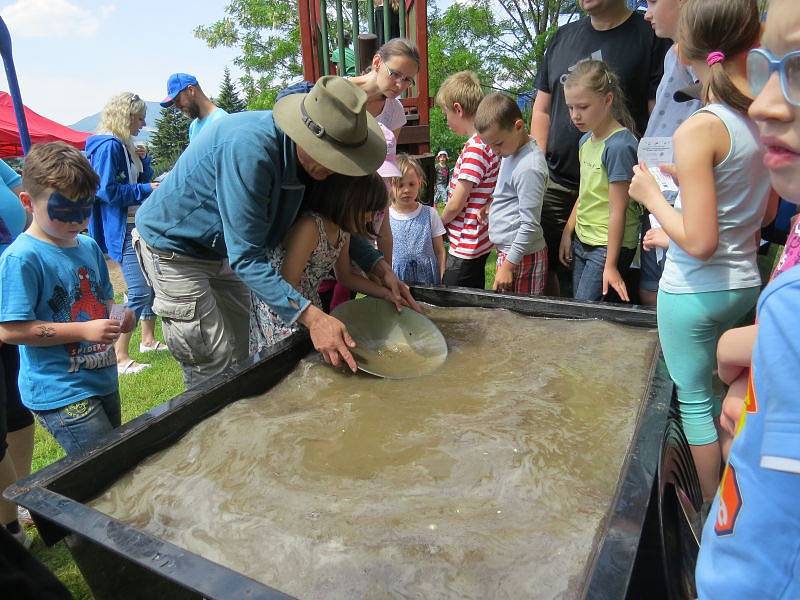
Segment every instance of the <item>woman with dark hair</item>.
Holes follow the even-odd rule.
[[[406,122],[405,112],[399,98],[409,87],[415,84],[414,80],[420,69],[420,58],[416,46],[405,38],[396,38],[382,45],[373,57],[370,67],[365,73],[350,80],[368,95],[367,110],[382,124],[394,133],[396,138]]]

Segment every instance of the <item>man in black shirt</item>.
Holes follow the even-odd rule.
[[[558,250],[562,233],[578,195],[579,180],[578,142],[582,134],[572,123],[563,93],[563,82],[575,64],[583,60],[594,59],[606,61],[619,78],[628,107],[637,125],[636,136],[642,135],[646,128],[649,112],[654,104],[657,88],[663,73],[663,60],[671,41],[657,39],[652,28],[639,13],[631,13],[625,0],[580,0],[580,5],[588,16],[558,29],[548,46],[536,79],[537,94],[534,102],[531,123],[531,132],[540,148],[545,149],[551,179],[545,195],[541,218],[549,253],[549,267],[551,278],[546,293],[552,296],[571,290],[571,277],[558,260]]]

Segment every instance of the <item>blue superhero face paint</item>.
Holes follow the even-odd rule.
[[[90,217],[95,199],[93,198],[75,200],[71,200],[62,195],[57,192],[53,192],[49,197],[47,207],[48,216],[51,220],[55,220],[66,223],[81,223]]]

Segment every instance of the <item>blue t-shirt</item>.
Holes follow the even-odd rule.
[[[800,462],[800,310],[800,268],[794,267],[780,274],[763,292],[758,306],[759,328],[752,359],[751,378],[746,405],[719,490],[704,528],[696,573],[699,599],[742,598],[796,599],[800,597]]]
[[[106,302],[114,296],[103,254],[96,242],[87,236],[78,235],[76,247],[62,248],[22,233],[0,257],[0,322],[41,320],[47,322],[81,322],[108,317]],[[116,359],[113,346],[82,342],[45,347],[20,346],[19,387],[23,404],[33,410],[49,410],[59,408],[91,396],[111,394],[118,389]]]
[[[24,229],[26,220],[25,211],[18,196],[11,190],[21,185],[21,177],[3,161],[0,161],[0,215],[0,255],[15,240]]]
[[[219,119],[223,116],[229,114],[221,108],[218,107],[203,119],[196,118],[190,123],[189,130],[189,140],[191,143],[205,126]]]

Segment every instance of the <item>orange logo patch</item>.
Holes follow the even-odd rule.
[[[714,529],[717,536],[725,536],[733,534],[737,518],[741,510],[743,502],[738,484],[735,468],[729,463],[725,469],[720,486],[719,495],[719,510],[717,515]]]

